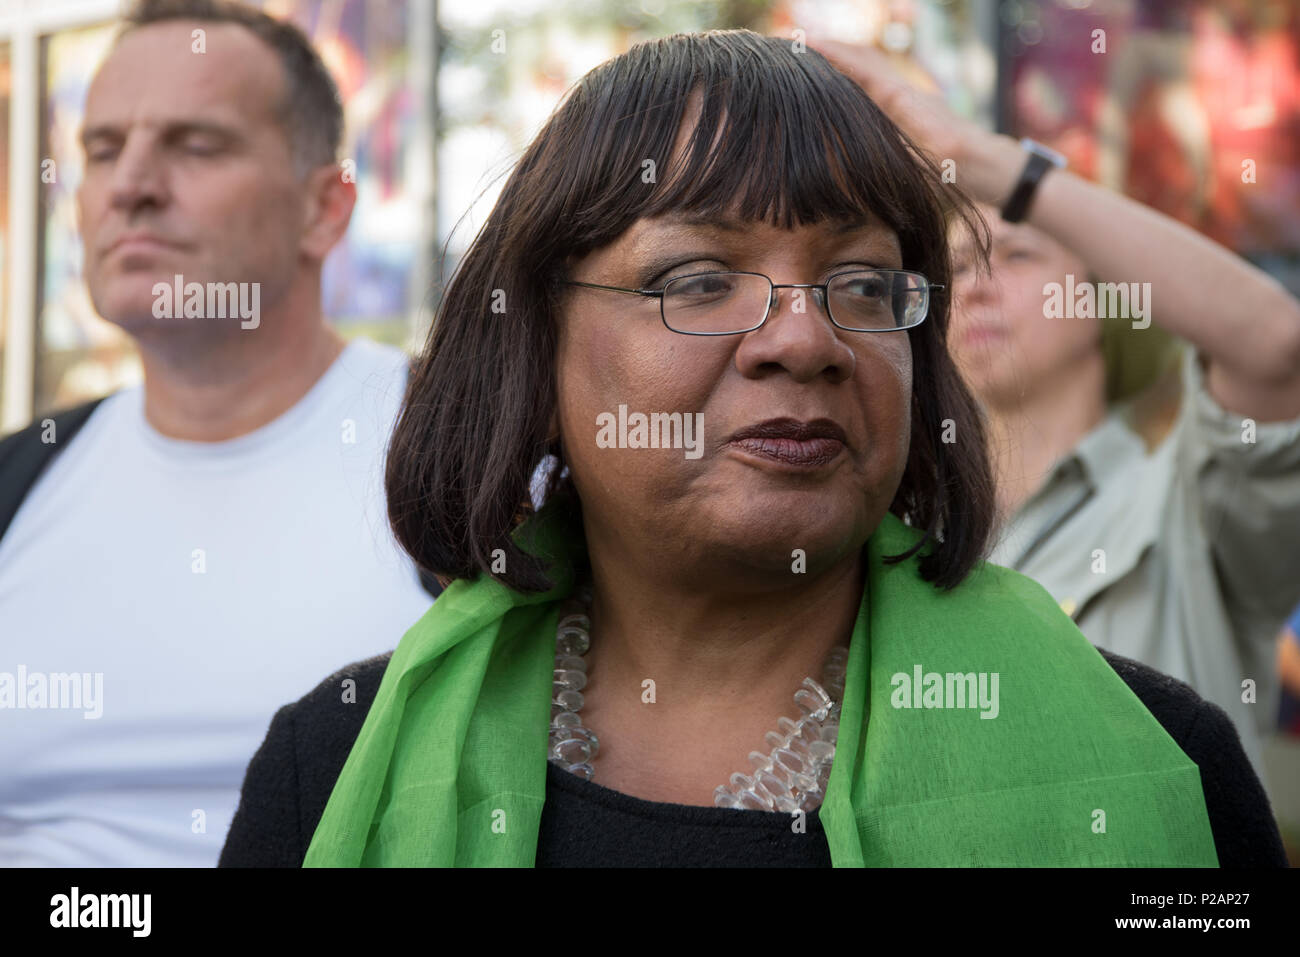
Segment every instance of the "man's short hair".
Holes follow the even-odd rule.
[[[316,166],[336,164],[343,131],[343,110],[337,87],[324,63],[306,35],[290,22],[278,20],[256,9],[232,0],[139,0],[123,18],[123,27],[116,40],[138,28],[167,21],[188,20],[236,24],[249,30],[275,51],[283,67],[286,80],[286,94],[279,108],[280,118],[289,140],[296,172],[300,176]]]

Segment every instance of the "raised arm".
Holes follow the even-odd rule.
[[[1211,396],[1228,411],[1265,423],[1300,417],[1300,303],[1279,282],[1228,250],[1173,219],[1066,170],[1054,170],[1041,181],[1026,220],[1077,254],[1101,280],[1150,282],[1153,322],[1195,345],[1208,362],[1206,386]],[[1019,177],[1027,155],[1013,138],[989,132],[949,110],[941,101],[908,85],[878,50],[810,37],[810,44],[856,81],[918,145],[939,161],[953,159],[957,184],[976,200],[1002,208]]]

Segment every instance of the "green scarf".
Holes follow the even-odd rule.
[[[869,540],[863,602],[851,639],[837,751],[820,814],[834,866],[1218,866],[1198,769],[1040,586],[1012,570],[985,564],[952,591],[941,592],[918,576],[917,557],[888,566],[881,557],[906,551],[919,535],[890,513]],[[454,582],[401,640],[314,835],[303,866],[533,866],[544,800],[555,629],[559,602],[573,589],[575,560],[583,548],[548,507],[527,523],[516,537],[531,554],[554,557],[552,591],[525,597],[484,576]],[[997,707],[955,707],[967,685],[924,677],[930,673],[985,673],[988,698],[997,672]]]

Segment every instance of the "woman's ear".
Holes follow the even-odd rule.
[[[558,424],[557,415],[553,409],[548,424],[547,444],[551,444],[557,442],[560,436],[560,432]]]

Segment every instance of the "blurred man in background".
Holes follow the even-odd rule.
[[[147,0],[136,7],[90,88],[82,134],[87,171],[78,198],[86,278],[97,312],[133,336],[143,359],[144,385],[11,437],[0,446],[0,490],[18,506],[8,524],[0,507],[0,800],[0,862],[9,865],[215,865],[246,769],[277,707],[316,686],[322,674],[384,650],[430,605],[418,572],[390,538],[383,495],[381,461],[406,378],[402,352],[361,340],[346,345],[321,316],[321,262],[347,229],[356,194],[337,167],[343,120],[337,89],[303,33],[249,8],[215,0]],[[348,686],[340,675],[340,707],[349,707]]]

